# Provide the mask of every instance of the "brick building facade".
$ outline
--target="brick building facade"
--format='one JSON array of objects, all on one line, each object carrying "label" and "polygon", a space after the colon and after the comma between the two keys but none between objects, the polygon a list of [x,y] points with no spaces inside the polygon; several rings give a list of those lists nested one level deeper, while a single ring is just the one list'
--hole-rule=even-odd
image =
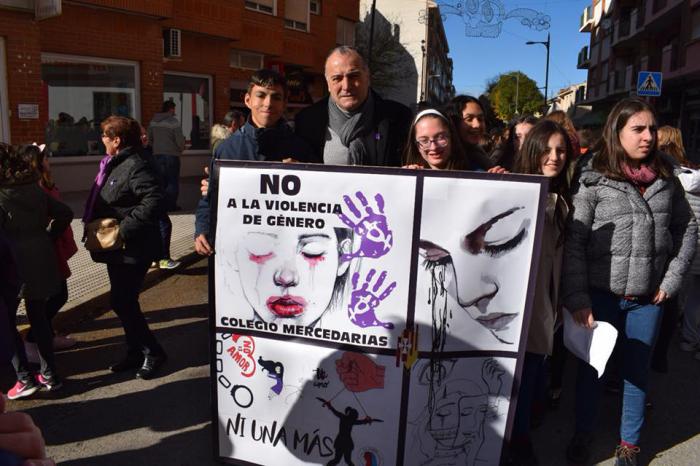
[{"label": "brick building facade", "polygon": [[211,0],[85,0],[48,2],[61,9],[59,16],[36,20],[33,0],[0,0],[0,140],[14,142],[46,141],[58,156],[83,156],[93,160],[101,154],[95,127],[107,114],[126,114],[147,123],[168,98],[177,102],[184,133],[192,149],[208,150],[208,129],[232,107],[242,106],[241,91],[253,70],[262,67],[282,70],[294,86],[290,106],[293,110],[306,105],[324,94],[323,63],[328,50],[348,37],[347,31],[358,21],[359,0],[238,0],[227,2]]}]

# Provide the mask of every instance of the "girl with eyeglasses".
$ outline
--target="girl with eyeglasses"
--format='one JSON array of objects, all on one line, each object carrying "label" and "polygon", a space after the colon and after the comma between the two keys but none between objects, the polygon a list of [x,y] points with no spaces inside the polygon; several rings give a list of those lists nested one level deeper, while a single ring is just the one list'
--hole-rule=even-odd
[{"label": "girl with eyeglasses", "polygon": [[[404,157],[404,168],[419,169],[417,168],[459,170],[482,170],[481,166],[468,158],[459,142],[459,135],[450,120],[437,110],[429,108],[418,113],[411,127]],[[487,172],[494,173],[502,173],[506,171],[499,167],[492,167]]]}]

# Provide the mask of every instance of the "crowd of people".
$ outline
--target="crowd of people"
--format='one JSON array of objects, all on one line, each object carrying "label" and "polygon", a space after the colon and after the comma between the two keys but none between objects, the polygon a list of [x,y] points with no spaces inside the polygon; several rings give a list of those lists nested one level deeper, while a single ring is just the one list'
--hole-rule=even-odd
[{"label": "crowd of people", "polygon": [[[682,313],[681,349],[700,355],[700,260],[695,253],[699,240],[696,215],[700,214],[700,170],[685,157],[680,131],[670,127],[657,128],[654,107],[636,98],[623,98],[611,111],[601,133],[576,129],[566,113],[557,111],[544,116],[520,115],[501,131],[489,131],[485,124],[490,110],[480,98],[457,96],[442,108],[420,105],[415,115],[404,105],[384,99],[371,87],[369,69],[358,50],[343,45],[330,51],[324,69],[330,95],[298,113],[293,124],[283,119],[289,90],[283,76],[268,69],[253,73],[244,99],[249,115],[233,111],[210,132],[213,155],[196,214],[194,249],[201,255],[214,254],[216,241],[210,220],[219,181],[213,167],[215,159],[399,167],[407,169],[462,170],[539,175],[549,178],[549,189],[535,294],[511,439],[504,465],[537,465],[529,431],[545,399],[556,405],[561,391],[561,374],[566,352],[561,339],[562,312],[571,312],[576,325],[591,329],[600,320],[616,326],[620,336],[608,373],[620,384],[623,405],[615,465],[636,465],[651,367],[661,373],[667,371],[666,353]],[[134,370],[137,378],[154,378],[168,357],[148,326],[139,306],[139,294],[149,266],[176,267],[169,254],[170,221],[166,212],[177,209],[179,154],[184,148],[172,101],[165,103],[146,131],[135,119],[114,115],[101,122],[101,138],[106,150],[83,213],[84,239],[94,261],[106,264],[111,286],[111,305],[123,324],[127,344],[124,358],[110,367],[115,372]],[[0,150],[0,291],[0,328],[5,356],[14,366],[18,381],[6,396],[11,399],[29,396],[42,388],[50,391],[61,388],[60,368],[56,366],[53,352],[75,342],[54,332],[50,321],[67,300],[68,259],[77,251],[69,225],[74,213],[60,200],[43,147],[35,145],[1,145]],[[580,361],[576,383],[575,433],[565,453],[569,462],[584,465],[589,458],[603,383],[589,364]],[[32,332],[25,339],[36,344],[38,370],[28,361],[27,344],[15,327],[19,299],[24,299]]]}]

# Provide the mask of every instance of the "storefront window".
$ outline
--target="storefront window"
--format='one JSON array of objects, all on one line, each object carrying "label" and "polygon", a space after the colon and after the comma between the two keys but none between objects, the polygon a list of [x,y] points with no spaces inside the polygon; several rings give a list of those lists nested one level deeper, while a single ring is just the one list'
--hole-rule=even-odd
[{"label": "storefront window", "polygon": [[211,78],[206,76],[166,73],[164,77],[164,100],[171,100],[176,103],[175,114],[176,118],[180,121],[186,141],[186,147],[191,150],[208,150],[212,115],[211,108]]},{"label": "storefront window", "polygon": [[44,91],[45,104],[48,109],[48,120],[45,133],[47,147],[54,156],[99,155],[106,153],[100,137],[100,122],[110,115],[128,116],[138,119],[138,104],[137,67],[136,63],[53,55],[42,55],[42,84]]}]

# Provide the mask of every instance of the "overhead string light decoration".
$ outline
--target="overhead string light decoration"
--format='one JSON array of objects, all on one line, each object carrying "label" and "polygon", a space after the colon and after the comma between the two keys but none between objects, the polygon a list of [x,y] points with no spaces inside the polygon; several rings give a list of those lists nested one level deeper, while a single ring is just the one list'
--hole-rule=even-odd
[{"label": "overhead string light decoration", "polygon": [[[465,36],[473,37],[496,38],[500,36],[504,22],[511,20],[516,20],[526,27],[538,31],[549,30],[551,19],[549,15],[529,8],[517,8],[507,11],[502,0],[465,0],[456,2],[440,1],[436,2],[439,7],[443,21],[450,15],[460,17],[465,25]],[[427,11],[424,9],[419,12],[419,23],[424,24],[428,20]]]}]

